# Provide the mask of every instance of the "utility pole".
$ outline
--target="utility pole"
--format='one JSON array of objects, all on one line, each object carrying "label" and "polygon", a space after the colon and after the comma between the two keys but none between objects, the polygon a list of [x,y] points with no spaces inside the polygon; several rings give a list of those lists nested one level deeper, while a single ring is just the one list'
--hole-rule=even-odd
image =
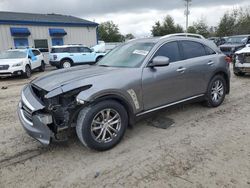
[{"label": "utility pole", "polygon": [[186,32],[188,29],[189,16],[190,12],[189,7],[190,7],[192,0],[183,0],[185,1],[185,5],[186,9],[185,8],[184,14],[186,17]]}]

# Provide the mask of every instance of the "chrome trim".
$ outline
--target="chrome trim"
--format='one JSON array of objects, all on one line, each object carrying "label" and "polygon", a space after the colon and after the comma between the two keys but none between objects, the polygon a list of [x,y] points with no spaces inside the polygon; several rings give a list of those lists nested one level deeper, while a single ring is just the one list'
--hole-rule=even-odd
[{"label": "chrome trim", "polygon": [[20,111],[22,118],[25,122],[31,126],[33,126],[33,123],[26,119],[26,117],[25,117],[22,109],[20,109]]},{"label": "chrome trim", "polygon": [[22,90],[21,98],[23,103],[33,112],[35,109],[28,101],[25,96]]},{"label": "chrome trim", "polygon": [[138,114],[135,116],[140,116],[148,113],[162,109],[168,107],[178,104],[184,102],[194,99],[205,95],[203,94],[199,95],[198,95],[188,98],[182,100],[172,103],[166,105],[151,109],[152,110],[148,110],[144,112]]}]

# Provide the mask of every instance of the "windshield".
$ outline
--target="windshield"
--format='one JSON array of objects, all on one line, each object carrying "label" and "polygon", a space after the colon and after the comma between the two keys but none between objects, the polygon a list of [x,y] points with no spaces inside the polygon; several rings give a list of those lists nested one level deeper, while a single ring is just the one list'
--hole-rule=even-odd
[{"label": "windshield", "polygon": [[4,51],[6,52],[1,52],[0,55],[0,59],[15,59],[24,58],[26,57],[26,53],[25,52],[17,51]]},{"label": "windshield", "polygon": [[130,67],[128,68],[138,67],[142,64],[149,52],[155,44],[155,43],[144,42],[140,42],[136,43],[132,42],[131,43],[127,43],[116,48],[107,54],[98,64],[100,66],[120,67]]},{"label": "windshield", "polygon": [[230,37],[227,39],[227,43],[234,44],[232,43],[243,44],[247,43],[247,40],[248,38],[244,36],[240,37]]}]

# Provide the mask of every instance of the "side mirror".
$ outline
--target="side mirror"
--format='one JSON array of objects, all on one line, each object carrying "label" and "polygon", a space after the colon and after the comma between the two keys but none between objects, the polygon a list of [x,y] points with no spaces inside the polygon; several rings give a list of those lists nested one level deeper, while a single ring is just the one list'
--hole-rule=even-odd
[{"label": "side mirror", "polygon": [[149,65],[149,67],[157,67],[164,66],[168,66],[170,62],[170,59],[168,57],[162,56],[158,56],[154,57],[152,61]]},{"label": "side mirror", "polygon": [[31,59],[31,56],[29,54],[28,59]]}]

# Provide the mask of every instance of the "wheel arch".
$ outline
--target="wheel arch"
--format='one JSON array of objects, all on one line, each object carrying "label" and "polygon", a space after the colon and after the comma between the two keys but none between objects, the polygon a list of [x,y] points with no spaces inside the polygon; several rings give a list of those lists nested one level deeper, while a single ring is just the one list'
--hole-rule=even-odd
[{"label": "wheel arch", "polygon": [[132,106],[127,100],[120,96],[113,94],[107,94],[109,95],[104,95],[99,97],[95,99],[92,103],[96,103],[106,100],[113,100],[119,103],[126,109],[128,116],[129,122],[129,126],[132,127],[135,123],[135,118],[134,111]]},{"label": "wheel arch", "polygon": [[60,62],[61,63],[66,60],[70,61],[71,63],[71,64],[75,62],[70,58],[68,57],[65,57],[61,59]]},{"label": "wheel arch", "polygon": [[103,55],[98,55],[96,58],[96,62],[98,58],[103,58],[105,56]]}]

